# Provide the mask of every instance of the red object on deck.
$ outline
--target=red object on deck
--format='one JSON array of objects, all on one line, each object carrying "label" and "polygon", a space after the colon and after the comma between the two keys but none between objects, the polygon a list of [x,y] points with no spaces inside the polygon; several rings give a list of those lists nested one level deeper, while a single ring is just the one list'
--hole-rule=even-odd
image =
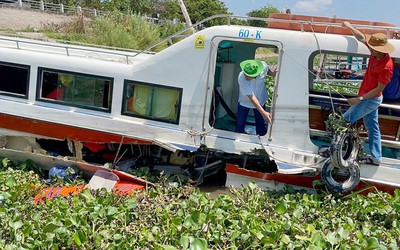
[{"label": "red object on deck", "polygon": [[[112,190],[115,195],[125,196],[130,195],[136,190],[146,189],[147,185],[151,185],[151,183],[146,182],[146,181],[136,177],[127,173],[116,170],[112,170],[111,172],[117,175],[120,179],[114,186]],[[85,185],[79,185],[77,186],[68,187],[64,186],[54,187],[50,187],[43,189],[40,193],[35,196],[34,200],[34,204],[38,204],[44,202],[45,200],[49,200],[59,196],[68,196],[73,194],[77,195],[80,192],[85,189]]]},{"label": "red object on deck", "polygon": [[[309,22],[307,23],[303,23],[303,31],[321,33],[337,34],[346,35],[352,35],[351,31],[344,27],[337,27],[345,21],[349,22],[356,25],[382,26],[382,29],[376,28],[366,28],[358,27],[356,28],[365,34],[383,33],[386,34],[388,30],[383,27],[395,27],[395,25],[393,24],[381,22],[375,22],[363,20],[358,20],[338,18],[333,18],[317,16],[295,15],[291,14],[277,13],[273,13],[269,15],[269,18],[279,19],[276,21],[267,21],[268,28],[272,28],[302,31],[302,26],[298,21]],[[390,37],[395,38],[397,34],[393,31],[390,31]],[[281,22],[278,20],[283,20],[294,21],[292,22]],[[312,24],[314,23],[327,23],[325,24]],[[336,24],[333,27],[332,24]]]},{"label": "red object on deck", "polygon": [[50,187],[43,189],[40,193],[36,195],[34,200],[34,204],[38,204],[44,202],[45,200],[49,200],[54,198],[58,196],[66,196],[74,194],[77,194],[85,188],[85,186],[83,185],[78,185],[80,186],[66,187]]},{"label": "red object on deck", "polygon": [[145,188],[145,186],[141,184],[134,183],[126,181],[118,181],[113,188],[114,194],[123,196],[132,194],[135,190],[140,190]]}]

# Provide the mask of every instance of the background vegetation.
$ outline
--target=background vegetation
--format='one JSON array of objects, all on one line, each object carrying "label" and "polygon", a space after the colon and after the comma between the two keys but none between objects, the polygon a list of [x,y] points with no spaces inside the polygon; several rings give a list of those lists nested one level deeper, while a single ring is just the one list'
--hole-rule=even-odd
[{"label": "background vegetation", "polygon": [[[177,0],[139,0],[135,1],[121,0],[102,1],[98,0],[54,0],[46,2],[71,6],[80,6],[84,8],[93,8],[104,11],[109,11],[109,14],[105,16],[91,17],[79,16],[69,23],[60,25],[50,24],[46,26],[44,32],[48,37],[61,40],[79,42],[131,49],[141,50],[159,42],[165,38],[185,28],[185,20]],[[224,3],[218,0],[184,0],[185,4],[193,24],[214,15],[221,14],[230,14]],[[255,10],[248,13],[249,16],[260,17],[268,17],[269,14],[279,12],[279,10],[272,6],[266,6],[259,10]],[[236,19],[232,19],[231,24],[247,24],[257,26],[266,26],[265,22],[255,21],[248,22],[244,20]],[[214,19],[204,23],[200,28],[227,23],[225,19]],[[159,51],[170,45],[166,42],[153,49],[155,51]],[[149,22],[149,17],[157,17],[158,22]],[[189,34],[187,31],[183,36]]]},{"label": "background vegetation", "polygon": [[[162,25],[157,25],[149,21],[142,16],[135,14],[126,15],[121,13],[113,13],[107,16],[94,18],[93,20],[87,20],[82,16],[78,16],[69,23],[58,25],[47,25],[44,32],[48,37],[65,41],[69,41],[93,44],[107,46],[130,49],[141,50],[146,48],[151,45],[155,44],[164,38],[184,28],[183,23],[174,24],[171,22],[167,22]],[[168,46],[167,41],[152,50],[159,51]]]}]

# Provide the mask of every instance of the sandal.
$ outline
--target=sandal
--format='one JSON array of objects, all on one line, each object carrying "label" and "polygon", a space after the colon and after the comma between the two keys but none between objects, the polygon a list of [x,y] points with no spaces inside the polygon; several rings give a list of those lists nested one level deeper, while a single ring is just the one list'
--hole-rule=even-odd
[{"label": "sandal", "polygon": [[359,164],[365,164],[379,166],[380,164],[380,162],[376,162],[372,159],[368,157],[369,158],[365,158],[358,161]]}]

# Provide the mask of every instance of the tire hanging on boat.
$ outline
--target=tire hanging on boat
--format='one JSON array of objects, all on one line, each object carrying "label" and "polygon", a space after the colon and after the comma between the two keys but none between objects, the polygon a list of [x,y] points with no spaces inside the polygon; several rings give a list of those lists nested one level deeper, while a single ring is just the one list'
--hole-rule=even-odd
[{"label": "tire hanging on boat", "polygon": [[[329,189],[335,192],[344,193],[348,192],[352,190],[359,184],[361,176],[360,175],[360,169],[358,163],[355,161],[346,168],[342,168],[337,166],[333,164],[330,158],[329,158],[324,162],[321,173],[321,177],[324,182]],[[335,179],[336,176],[339,180]]]},{"label": "tire hanging on boat", "polygon": [[345,131],[345,132],[335,135],[333,140],[330,146],[330,156],[333,165],[343,168],[347,168],[353,165],[353,164],[357,159],[360,149],[361,145],[359,137],[357,131],[351,128]]}]

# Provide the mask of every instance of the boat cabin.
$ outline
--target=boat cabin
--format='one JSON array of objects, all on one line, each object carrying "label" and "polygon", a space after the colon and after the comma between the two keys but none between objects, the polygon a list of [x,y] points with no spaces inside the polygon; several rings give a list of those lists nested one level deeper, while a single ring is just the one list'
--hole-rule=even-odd
[{"label": "boat cabin", "polygon": [[[321,148],[328,146],[332,138],[326,130],[325,123],[328,115],[340,107],[343,111],[348,108],[345,98],[355,96],[367,65],[369,54],[368,48],[349,35],[310,32],[282,29],[232,25],[231,24],[203,29],[159,52],[114,50],[29,40],[20,38],[0,37],[0,115],[2,120],[0,127],[2,155],[8,155],[7,150],[54,156],[67,156],[78,161],[100,163],[111,162],[114,166],[126,161],[130,166],[147,165],[154,167],[166,165],[190,169],[205,165],[211,157],[217,172],[227,162],[233,162],[243,168],[259,172],[277,172],[285,174],[317,174],[327,157],[319,154]],[[241,70],[239,65],[241,61],[254,58],[266,61],[270,67],[279,70],[275,78],[268,78],[266,83],[269,95],[268,108],[272,115],[272,124],[266,123],[267,133],[264,137],[255,134],[253,114],[249,116],[246,133],[235,133],[236,112],[239,92],[237,78]],[[385,160],[381,167],[367,166],[361,168],[361,178],[400,186],[399,170],[400,107],[396,99],[385,101],[379,110]],[[391,55],[396,62],[400,56],[400,40],[389,39],[396,49]],[[391,31],[391,27],[381,28]]]}]

